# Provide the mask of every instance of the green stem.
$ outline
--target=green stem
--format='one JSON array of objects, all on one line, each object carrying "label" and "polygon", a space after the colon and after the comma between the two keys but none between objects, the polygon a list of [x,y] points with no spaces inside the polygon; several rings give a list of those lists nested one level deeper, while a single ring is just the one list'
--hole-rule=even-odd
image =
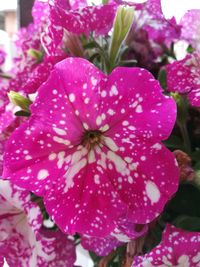
[{"label": "green stem", "polygon": [[184,146],[187,153],[190,154],[191,152],[191,145],[189,136],[187,128],[186,122],[179,124],[179,126],[182,136],[184,142]]},{"label": "green stem", "polygon": [[9,75],[4,73],[0,73],[0,77],[6,79],[10,79],[13,78]]},{"label": "green stem", "polygon": [[185,150],[188,154],[191,154],[191,144],[188,132],[187,124],[188,118],[188,109],[189,107],[188,102],[185,96],[177,94],[173,96],[176,101],[177,105],[177,123],[180,129],[181,134],[183,139]]}]

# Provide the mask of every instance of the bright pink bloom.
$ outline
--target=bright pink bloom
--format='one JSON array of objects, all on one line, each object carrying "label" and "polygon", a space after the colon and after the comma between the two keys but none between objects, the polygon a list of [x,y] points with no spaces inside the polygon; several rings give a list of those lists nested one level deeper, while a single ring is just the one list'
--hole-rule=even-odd
[{"label": "bright pink bloom", "polygon": [[[80,5],[78,9],[74,9],[73,10],[74,6],[70,7],[65,7],[58,1],[55,0],[50,2],[50,18],[49,35],[53,42],[55,47],[62,41],[64,30],[76,34],[83,34],[88,35],[93,31],[96,35],[103,34],[107,34],[112,27],[117,7],[117,4],[109,4],[105,5],[93,6],[80,7]],[[77,8],[77,4],[75,7]]]},{"label": "bright pink bloom", "polygon": [[18,73],[17,77],[16,75],[16,80],[13,79],[11,83],[13,90],[14,88],[17,92],[17,84],[13,81],[20,82],[19,88],[25,92],[28,93],[35,93],[38,89],[42,83],[46,81],[49,75],[51,70],[56,63],[60,61],[66,57],[66,55],[58,56],[46,56],[41,63],[37,64],[34,64],[30,70],[26,69],[24,69],[21,78],[23,79],[19,80],[20,74]]},{"label": "bright pink bloom", "polygon": [[39,231],[42,225],[42,219],[40,210],[37,205],[30,201],[30,196],[29,192],[23,190],[16,186],[11,184],[7,181],[0,180],[0,242],[1,256],[5,257],[10,267],[11,266],[15,266],[19,267],[26,266],[62,267],[63,266],[72,267],[75,260],[75,252],[73,242],[69,241],[66,236],[65,236],[59,232],[51,232],[48,230]]},{"label": "bright pink bloom", "polygon": [[29,120],[17,129],[8,142],[5,157],[4,177],[37,194],[43,196],[48,212],[64,232],[73,233],[77,232],[93,236],[107,236],[114,230],[120,221],[125,219],[134,223],[145,224],[154,219],[162,211],[165,204],[177,189],[179,172],[172,153],[162,145],[161,140],[165,140],[170,134],[176,119],[176,106],[174,100],[163,95],[159,84],[148,71],[138,68],[116,68],[108,77],[86,60],[79,58],[69,58],[62,61],[55,66],[47,82],[40,87],[36,101],[31,107],[32,115]]},{"label": "bright pink bloom", "polygon": [[193,106],[195,106],[199,107],[200,105],[200,54],[196,52],[196,53],[191,54],[186,56],[183,60],[173,62],[173,63],[166,66],[167,76],[167,82],[168,90],[172,92],[177,92],[181,94],[186,94],[189,100]]},{"label": "bright pink bloom", "polygon": [[40,41],[40,37],[38,33],[38,30],[37,25],[36,25],[32,23],[27,26],[28,27],[22,28],[17,32],[17,33],[15,37],[15,44],[17,48],[18,55],[21,56],[26,53],[27,53],[28,50],[32,48],[33,49],[40,50],[41,43]]},{"label": "bright pink bloom", "polygon": [[143,13],[143,18],[145,22],[144,29],[146,29],[149,35],[149,38],[157,42],[162,43],[165,41],[168,44],[177,39],[180,37],[181,30],[181,26],[177,25],[175,18],[168,20],[164,17],[162,10],[161,4],[161,0],[146,0],[148,1],[143,4],[144,6],[142,11]]},{"label": "bright pink bloom", "polygon": [[134,261],[132,267],[163,267],[167,266],[176,267],[200,267],[200,233],[196,232],[187,232],[170,225],[168,225],[163,233],[162,242],[149,253],[143,256],[137,257]]}]

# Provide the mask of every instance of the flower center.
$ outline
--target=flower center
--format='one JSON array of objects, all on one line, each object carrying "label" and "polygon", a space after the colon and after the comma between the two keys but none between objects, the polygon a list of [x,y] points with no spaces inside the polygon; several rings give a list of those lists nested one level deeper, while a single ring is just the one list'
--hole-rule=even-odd
[{"label": "flower center", "polygon": [[90,150],[94,148],[95,146],[100,144],[101,142],[102,132],[98,130],[88,130],[87,132],[86,130],[82,138],[81,145],[85,146],[88,150]]}]

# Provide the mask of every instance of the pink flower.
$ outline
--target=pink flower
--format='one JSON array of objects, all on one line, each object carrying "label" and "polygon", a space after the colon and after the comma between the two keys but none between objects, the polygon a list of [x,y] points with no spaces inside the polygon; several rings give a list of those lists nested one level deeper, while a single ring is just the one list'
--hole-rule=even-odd
[{"label": "pink flower", "polygon": [[[50,2],[50,15],[49,36],[51,40],[50,42],[51,46],[50,51],[52,52],[53,49],[52,46],[56,47],[57,45],[61,43],[65,29],[66,31],[76,34],[83,34],[88,35],[93,31],[96,35],[107,34],[111,28],[113,24],[114,19],[117,6],[116,4],[110,4],[95,6],[91,6],[77,5],[69,7],[63,6],[62,2],[54,0],[54,1]],[[79,7],[78,9],[74,9],[75,7]],[[45,44],[46,42],[44,38]]]},{"label": "pink flower", "polygon": [[193,106],[195,106],[199,107],[200,105],[200,88],[199,84],[200,70],[200,54],[196,52],[195,53],[188,55],[182,60],[173,62],[173,63],[166,66],[167,76],[167,82],[168,90],[172,92],[177,92],[181,94],[186,94],[189,100]]},{"label": "pink flower", "polygon": [[[36,65],[34,65],[31,71],[25,70],[24,71],[25,76],[28,78],[21,80],[20,89],[27,93],[33,93],[37,92],[38,89],[42,83],[46,81],[49,75],[51,70],[56,63],[60,61],[66,57],[63,52],[63,55],[57,56],[48,56],[44,57],[43,61],[40,63]],[[19,75],[17,75],[17,77],[18,79]],[[16,89],[17,89],[15,85],[14,87]]]},{"label": "pink flower", "polygon": [[59,232],[51,232],[48,230],[39,231],[42,225],[42,219],[40,210],[38,206],[32,202],[30,200],[29,192],[23,190],[16,186],[11,184],[7,181],[0,180],[0,244],[1,254],[6,260],[10,266],[15,266],[19,267],[26,266],[36,266],[53,267],[57,266],[59,267],[63,266],[72,267],[75,260],[75,254],[73,242],[69,241],[64,235]]},{"label": "pink flower", "polygon": [[36,101],[31,107],[31,118],[17,129],[7,143],[7,150],[5,154],[5,160],[4,177],[33,192],[43,197],[48,212],[63,231],[70,233],[77,232],[91,236],[107,236],[113,231],[121,220],[127,220],[137,224],[145,224],[154,219],[162,211],[164,206],[177,189],[179,172],[172,153],[162,145],[161,140],[165,140],[170,134],[176,118],[176,108],[174,100],[163,95],[159,84],[148,71],[138,68],[116,68],[108,77],[86,60],[79,58],[68,58],[57,64],[52,71],[48,80],[40,87]]},{"label": "pink flower", "polygon": [[15,37],[15,44],[17,48],[18,55],[22,56],[24,54],[30,49],[32,48],[33,49],[39,50],[40,48],[41,43],[40,42],[40,37],[38,33],[38,30],[37,25],[36,25],[32,23],[27,26],[28,27],[22,28],[17,32],[17,33]]},{"label": "pink flower", "polygon": [[134,261],[132,267],[162,267],[166,266],[177,267],[196,267],[200,266],[200,233],[196,232],[187,232],[183,230],[177,228],[171,225],[168,225],[163,233],[162,242],[150,252],[143,256],[137,257]]},{"label": "pink flower", "polygon": [[181,33],[181,26],[177,25],[175,18],[168,20],[164,17],[162,10],[161,4],[161,0],[147,0],[143,5],[141,20],[143,19],[145,24],[143,29],[146,29],[149,35],[149,38],[157,42],[161,43],[166,42],[166,44],[168,44],[175,40],[179,38]]}]

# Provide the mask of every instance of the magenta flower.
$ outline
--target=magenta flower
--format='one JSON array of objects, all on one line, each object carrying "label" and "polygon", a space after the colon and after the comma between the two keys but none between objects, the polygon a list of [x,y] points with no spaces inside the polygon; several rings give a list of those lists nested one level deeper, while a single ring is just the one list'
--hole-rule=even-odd
[{"label": "magenta flower", "polygon": [[[23,77],[20,81],[20,85],[19,88],[25,92],[28,93],[33,93],[37,92],[38,89],[42,83],[46,81],[49,75],[51,70],[56,63],[60,61],[66,57],[63,52],[63,55],[57,56],[46,56],[41,63],[33,65],[31,71],[28,71],[26,68],[23,72],[24,75],[20,76]],[[13,88],[16,90],[17,88],[16,83],[15,85],[14,81],[18,81],[19,75],[16,76],[17,79],[12,81]]]},{"label": "magenta flower", "polygon": [[40,87],[36,101],[31,107],[31,118],[17,129],[7,143],[7,150],[5,154],[5,160],[4,177],[33,192],[43,197],[48,212],[63,231],[70,233],[77,232],[91,236],[107,236],[115,229],[119,222],[126,220],[141,224],[145,224],[154,219],[162,211],[165,204],[177,189],[179,172],[172,153],[162,145],[161,140],[165,140],[170,134],[176,118],[176,106],[174,100],[163,95],[159,84],[148,71],[138,68],[116,68],[108,77],[86,60],[79,58],[68,58],[57,64],[52,71],[48,80]]},{"label": "magenta flower", "polygon": [[200,78],[199,80],[200,74],[200,54],[196,52],[196,53],[191,54],[186,56],[183,60],[173,62],[173,63],[166,66],[167,76],[167,82],[168,90],[172,92],[178,92],[178,93],[187,95],[188,98],[192,105],[198,107],[200,106]]},{"label": "magenta flower", "polygon": [[145,11],[146,11],[148,15],[146,19],[146,23],[145,28],[148,32],[150,39],[161,43],[164,41],[169,44],[172,41],[176,40],[180,37],[181,31],[181,26],[179,26],[176,22],[175,18],[168,20],[164,17],[162,10],[161,4],[161,0],[148,0],[145,4],[144,2],[144,7],[145,7],[143,11],[144,13],[144,18],[145,16]]},{"label": "magenta flower", "polygon": [[32,202],[30,200],[29,192],[23,190],[16,186],[11,184],[7,181],[0,180],[0,244],[1,254],[7,261],[10,266],[15,266],[19,267],[26,266],[38,266],[53,267],[57,266],[59,267],[63,266],[72,267],[75,260],[75,252],[73,242],[69,241],[64,235],[59,232],[51,232],[47,230],[40,231],[42,224],[41,212],[38,206]]},{"label": "magenta flower", "polygon": [[132,267],[163,267],[167,266],[176,267],[200,267],[200,233],[196,232],[187,232],[183,230],[177,228],[171,225],[167,225],[167,226],[163,234],[161,243],[150,252],[143,256],[137,257],[134,261]]},{"label": "magenta flower", "polygon": [[[62,1],[58,1],[54,0],[55,1],[50,2],[50,15],[49,36],[52,41],[49,41],[51,45],[50,51],[53,50],[52,46],[56,47],[62,41],[64,30],[76,34],[82,34],[89,35],[92,31],[97,35],[103,34],[107,34],[112,27],[117,7],[117,5],[113,3],[114,4],[110,4],[95,6],[85,6],[80,2],[78,6],[78,4],[70,6],[63,5]],[[47,43],[46,39],[44,39],[43,43]],[[78,7],[78,9],[73,9]]]}]

